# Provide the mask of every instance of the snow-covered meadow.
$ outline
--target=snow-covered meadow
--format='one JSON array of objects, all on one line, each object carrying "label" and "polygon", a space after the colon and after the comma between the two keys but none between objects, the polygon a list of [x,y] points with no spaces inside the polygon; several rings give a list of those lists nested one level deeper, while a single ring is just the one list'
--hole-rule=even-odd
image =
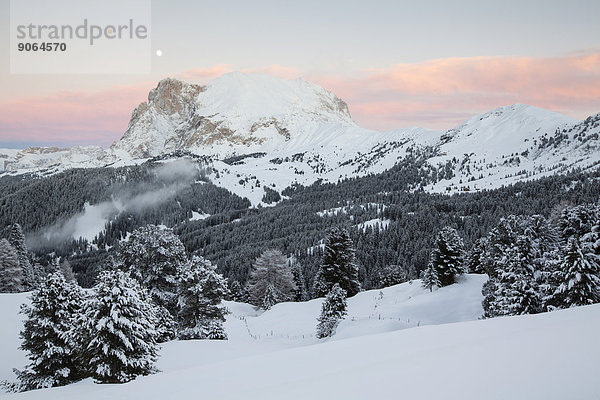
[{"label": "snow-covered meadow", "polygon": [[[120,385],[98,385],[90,379],[69,386],[1,396],[7,399],[185,399],[204,398],[227,399],[349,399],[406,397],[413,399],[589,399],[600,394],[600,341],[600,305],[590,306],[536,315],[481,320],[481,287],[487,277],[480,275],[465,275],[459,283],[431,292],[423,289],[419,280],[379,290],[367,291],[348,299],[348,315],[332,338],[318,341],[314,336],[322,299],[299,303],[281,303],[263,313],[246,304],[226,302],[230,313],[225,324],[229,341],[173,341],[163,345],[158,365],[162,372]],[[26,298],[26,294],[2,294],[0,298],[0,316],[4,322],[0,327],[0,379],[14,379],[11,369],[26,364],[25,355],[18,350],[20,325],[19,306]]]}]

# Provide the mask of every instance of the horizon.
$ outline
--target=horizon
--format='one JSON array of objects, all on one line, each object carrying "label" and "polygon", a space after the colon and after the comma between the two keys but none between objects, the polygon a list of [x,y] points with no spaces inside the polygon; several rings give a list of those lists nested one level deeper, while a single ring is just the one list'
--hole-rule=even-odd
[{"label": "horizon", "polygon": [[[182,0],[175,5],[153,0],[152,7],[151,73],[105,74],[50,74],[22,75],[9,73],[7,51],[0,58],[4,67],[0,74],[0,147],[55,146],[97,145],[106,148],[125,133],[133,109],[147,98],[148,93],[160,79],[170,76],[192,83],[204,84],[231,71],[260,72],[283,78],[303,78],[321,86],[347,102],[353,120],[363,128],[385,131],[415,126],[436,130],[448,130],[471,117],[501,106],[517,103],[527,104],[581,120],[600,111],[600,28],[595,17],[600,13],[600,3],[581,0],[566,4],[560,1],[532,1],[525,4],[512,0],[501,4],[485,4],[464,0],[450,4],[437,0],[417,4],[383,1],[368,5],[357,1],[320,3],[315,0],[284,5],[272,0],[264,0],[249,4],[239,0],[232,0],[224,4],[214,1],[199,3]],[[0,44],[8,49],[9,0],[0,0],[2,26],[5,33]],[[50,12],[60,16],[60,6]]]}]

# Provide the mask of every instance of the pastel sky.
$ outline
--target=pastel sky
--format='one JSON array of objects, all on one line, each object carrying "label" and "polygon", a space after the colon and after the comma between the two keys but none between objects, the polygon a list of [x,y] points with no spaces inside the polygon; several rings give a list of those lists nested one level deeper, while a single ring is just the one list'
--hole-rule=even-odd
[{"label": "pastel sky", "polygon": [[160,79],[169,76],[203,84],[229,71],[265,72],[285,78],[304,77],[334,92],[348,103],[353,118],[363,127],[384,130],[415,126],[446,130],[472,116],[498,106],[519,102],[552,110],[579,119],[600,112],[600,0],[495,1],[441,0],[408,1],[246,0],[152,0],[152,51],[162,50],[162,57],[153,56],[151,74],[129,75],[16,75],[9,72],[9,0],[0,0],[0,147],[18,148],[35,145],[65,146],[95,144],[106,147],[119,138],[126,129],[131,113]]}]

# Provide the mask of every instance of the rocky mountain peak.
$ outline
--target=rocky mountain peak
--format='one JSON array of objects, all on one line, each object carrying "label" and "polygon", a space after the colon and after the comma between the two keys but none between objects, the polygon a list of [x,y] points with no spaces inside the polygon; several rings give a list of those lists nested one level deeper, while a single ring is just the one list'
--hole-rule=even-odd
[{"label": "rocky mountain peak", "polygon": [[187,83],[171,78],[165,78],[158,83],[157,87],[150,91],[148,97],[148,104],[156,108],[156,110],[166,115],[171,115],[177,113],[183,115],[189,112],[191,107],[189,107],[194,105],[197,95],[205,89],[201,86]]},{"label": "rocky mountain peak", "polygon": [[330,124],[355,127],[346,103],[330,92],[303,79],[287,80],[264,74],[249,74],[236,72],[224,75],[203,86],[187,83],[171,78],[162,79],[156,87],[150,91],[147,102],[140,104],[134,111],[127,130],[121,139],[111,146],[112,150],[125,153],[135,158],[151,157],[178,150],[190,150],[209,153],[226,152],[245,151],[252,147],[259,147],[267,144],[272,147],[281,146],[295,137],[310,142],[312,134],[322,126]]}]

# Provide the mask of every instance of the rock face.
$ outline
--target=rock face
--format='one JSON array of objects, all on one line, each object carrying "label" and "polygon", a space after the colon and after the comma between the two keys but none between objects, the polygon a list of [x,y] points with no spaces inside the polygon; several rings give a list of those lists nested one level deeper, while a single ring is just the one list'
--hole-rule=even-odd
[{"label": "rock face", "polygon": [[134,111],[127,130],[121,139],[111,146],[112,151],[125,153],[134,158],[144,158],[184,149],[202,153],[218,153],[232,147],[244,152],[252,147],[265,145],[280,146],[294,137],[309,137],[321,124],[336,124],[355,126],[350,116],[347,105],[333,94],[316,85],[301,79],[291,81],[260,74],[229,73],[203,87],[168,78],[163,80],[149,93],[148,101],[139,105]]}]

